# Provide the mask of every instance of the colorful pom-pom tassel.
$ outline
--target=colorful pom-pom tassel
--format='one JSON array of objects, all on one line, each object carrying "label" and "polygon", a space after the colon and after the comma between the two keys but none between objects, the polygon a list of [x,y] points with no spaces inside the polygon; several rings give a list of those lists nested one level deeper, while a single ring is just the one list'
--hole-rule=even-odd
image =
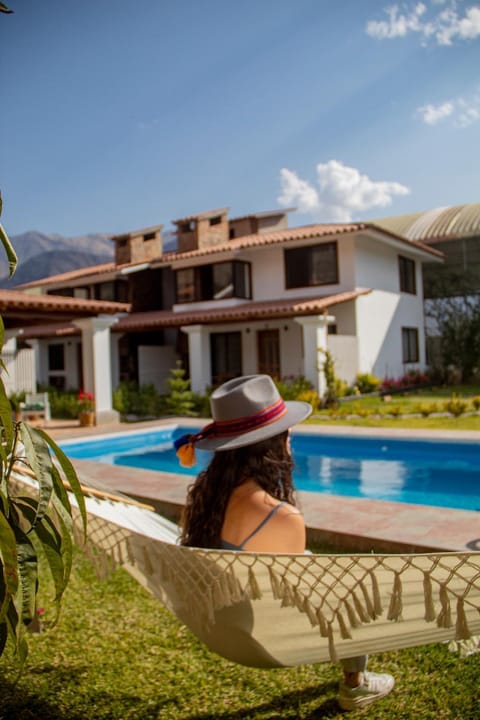
[{"label": "colorful pom-pom tassel", "polygon": [[174,445],[176,450],[176,454],[182,467],[193,467],[196,463],[195,450],[193,440],[194,435],[187,435],[175,440]]}]

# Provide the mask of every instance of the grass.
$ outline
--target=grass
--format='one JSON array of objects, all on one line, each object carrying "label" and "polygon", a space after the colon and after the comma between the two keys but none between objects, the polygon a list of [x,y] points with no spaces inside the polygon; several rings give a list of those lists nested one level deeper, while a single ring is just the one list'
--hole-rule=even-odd
[{"label": "grass", "polygon": [[[452,430],[467,430],[480,431],[480,414],[474,411],[472,399],[480,397],[480,386],[462,385],[461,386],[426,389],[399,394],[391,395],[388,401],[380,397],[363,396],[340,403],[339,408],[320,411],[307,422],[313,423],[326,422],[330,424],[372,427],[419,429]],[[467,412],[456,417],[446,414],[445,403],[453,396],[468,403]],[[420,416],[420,410],[426,406],[436,406],[436,411],[426,417]]]},{"label": "grass", "polygon": [[[167,611],[122,570],[118,570],[107,580],[97,580],[91,564],[77,552],[71,583],[67,591],[62,616],[58,625],[47,632],[30,636],[30,653],[24,673],[14,686],[16,668],[7,655],[0,659],[0,719],[5,720],[246,720],[314,719],[343,717],[335,702],[339,669],[331,664],[276,670],[259,670],[237,666],[210,653]],[[459,659],[442,644],[382,654],[371,658],[371,668],[389,671],[396,677],[396,688],[390,696],[365,710],[349,713],[351,719],[367,717],[371,720],[473,720],[478,719],[480,655]]]},{"label": "grass", "polygon": [[[190,632],[122,570],[118,570],[106,581],[97,578],[89,561],[77,553],[59,624],[47,632],[30,636],[30,652],[25,671],[15,685],[17,669],[9,654],[0,657],[0,720],[179,720],[315,720],[344,718],[335,701],[340,670],[330,663],[280,670],[259,670],[237,666],[210,653]],[[371,669],[388,671],[396,677],[396,688],[390,696],[364,710],[350,713],[347,717],[374,720],[477,720],[480,716],[480,654],[461,659],[441,644],[375,655],[370,660]],[[364,426],[480,430],[480,416],[440,417],[370,417],[334,420],[326,414],[311,421]],[[418,402],[444,401],[455,392],[459,397],[480,396],[480,387],[462,387],[419,392],[392,399],[408,414]],[[374,410],[386,405],[377,398],[365,398],[357,401]]]}]

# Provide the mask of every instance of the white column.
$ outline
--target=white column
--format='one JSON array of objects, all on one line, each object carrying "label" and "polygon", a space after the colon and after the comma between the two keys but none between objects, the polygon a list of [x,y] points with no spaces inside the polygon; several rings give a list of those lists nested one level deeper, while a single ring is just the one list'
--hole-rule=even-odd
[{"label": "white column", "polygon": [[189,356],[190,378],[190,386],[193,391],[199,393],[203,393],[205,389],[211,382],[211,367],[209,341],[209,334],[205,326],[199,325],[193,325],[191,326],[182,326],[180,329],[188,335]]},{"label": "white column", "polygon": [[81,319],[73,321],[82,330],[82,358],[83,366],[84,390],[93,394],[95,398],[96,425],[119,421],[119,413],[112,408],[112,382],[111,359],[110,328],[116,323],[118,318],[114,316],[97,316],[99,317]]},{"label": "white column", "polygon": [[5,370],[2,369],[1,374],[4,383],[7,396],[17,391],[16,365],[17,345],[17,336],[22,332],[18,329],[14,329],[10,330],[5,330],[4,337],[4,343],[1,352],[3,361],[5,365]]},{"label": "white column", "polygon": [[112,384],[112,390],[116,389],[120,383],[120,369],[119,346],[119,340],[123,337],[123,333],[115,333],[111,332],[110,336],[111,346],[111,362]]},{"label": "white column", "polygon": [[328,335],[327,331],[328,323],[335,319],[325,314],[317,316],[308,316],[295,318],[296,322],[302,326],[303,337],[304,367],[304,377],[311,382],[321,398],[325,393],[326,387],[325,378],[323,370],[324,359],[324,355],[322,351],[326,350],[328,346]]},{"label": "white column", "polygon": [[35,376],[37,381],[43,383],[48,383],[48,378],[44,378],[41,371],[42,367],[41,358],[41,352],[42,352],[40,340],[35,338],[36,339],[28,339],[28,345],[34,350],[35,364]]}]

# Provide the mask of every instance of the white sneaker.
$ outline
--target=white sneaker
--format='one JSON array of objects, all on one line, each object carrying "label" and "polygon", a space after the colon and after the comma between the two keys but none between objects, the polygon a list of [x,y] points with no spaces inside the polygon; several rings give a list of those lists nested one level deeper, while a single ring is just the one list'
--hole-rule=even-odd
[{"label": "white sneaker", "polygon": [[355,688],[351,688],[343,683],[340,685],[338,698],[338,702],[342,710],[348,711],[367,706],[390,693],[394,686],[394,678],[388,674],[379,674],[365,671],[364,676],[363,683]]}]

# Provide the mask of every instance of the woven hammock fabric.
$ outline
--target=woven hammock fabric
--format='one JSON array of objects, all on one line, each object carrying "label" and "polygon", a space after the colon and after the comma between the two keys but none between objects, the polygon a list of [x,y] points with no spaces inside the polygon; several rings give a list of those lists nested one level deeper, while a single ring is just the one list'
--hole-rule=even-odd
[{"label": "woven hammock fabric", "polygon": [[160,522],[159,515],[120,503],[89,500],[88,506],[89,517],[87,551],[100,569],[107,570],[109,562],[123,566],[181,620],[213,651],[235,662],[256,667],[277,667],[319,662],[455,639],[464,640],[480,633],[480,553],[440,553],[393,555],[291,555],[192,549],[175,545],[175,525],[163,525],[159,531],[153,530]]}]

